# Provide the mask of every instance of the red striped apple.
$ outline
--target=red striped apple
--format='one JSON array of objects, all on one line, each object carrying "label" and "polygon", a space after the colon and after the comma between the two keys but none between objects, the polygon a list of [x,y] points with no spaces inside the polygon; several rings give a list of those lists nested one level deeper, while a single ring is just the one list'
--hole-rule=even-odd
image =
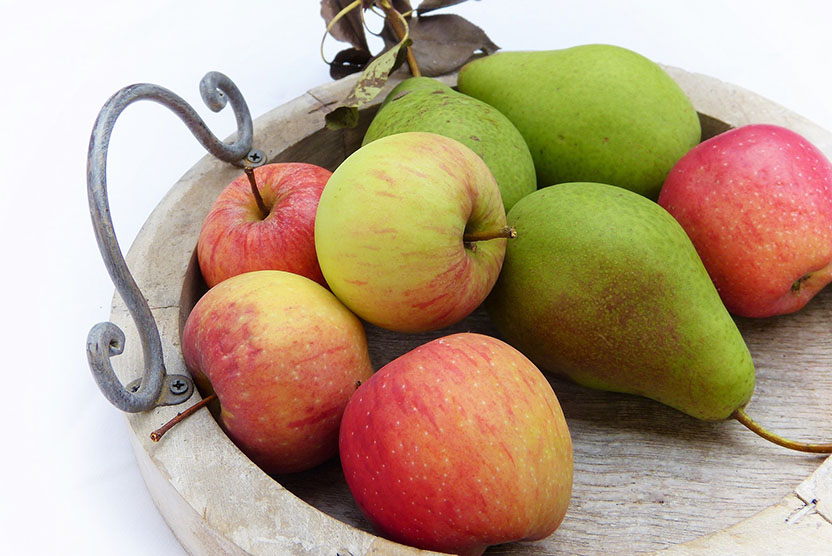
[{"label": "red striped apple", "polygon": [[299,274],[325,285],[314,247],[314,221],[320,196],[331,172],[315,165],[303,163],[276,163],[254,168],[254,178],[264,207],[259,206],[248,177],[244,174],[233,181],[219,195],[205,219],[199,237],[197,251],[200,268],[207,285],[211,287],[232,276],[254,270],[282,270]]},{"label": "red striped apple", "polygon": [[404,332],[433,330],[449,326],[471,313],[485,298],[493,286],[499,273],[505,252],[506,220],[499,189],[493,175],[479,156],[459,141],[431,133],[409,132],[385,137],[365,145],[346,159],[334,172],[321,196],[315,226],[315,243],[323,274],[332,291],[358,316],[378,326]]},{"label": "red striped apple", "polygon": [[372,371],[362,324],[325,288],[307,278],[283,271],[254,271],[229,278],[208,291],[197,303],[187,319],[182,340],[185,361],[203,395],[216,394],[221,407],[220,424],[234,443],[256,464],[269,474],[288,473],[311,468],[337,454],[340,418],[348,400],[360,382],[370,378]]},{"label": "red striped apple", "polygon": [[573,470],[571,438],[559,402],[543,374],[520,352],[496,338],[472,333],[460,333],[433,340],[387,364],[357,390],[345,409],[340,434],[340,456],[347,484],[359,507],[382,534],[395,541],[421,548],[463,555],[479,555],[490,545],[522,540],[539,540],[552,534],[564,518],[571,496]]},{"label": "red striped apple", "polygon": [[795,312],[800,309],[832,279],[832,164],[820,150],[799,134],[779,126],[754,124],[727,131],[700,144],[678,161],[664,183],[658,202],[679,221],[692,241],[728,310],[737,316],[764,317]]}]

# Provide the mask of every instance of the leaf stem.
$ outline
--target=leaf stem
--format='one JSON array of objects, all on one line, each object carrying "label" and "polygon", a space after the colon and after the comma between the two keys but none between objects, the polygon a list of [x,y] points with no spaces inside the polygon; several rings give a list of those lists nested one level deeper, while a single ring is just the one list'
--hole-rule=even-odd
[{"label": "leaf stem", "polygon": [[362,0],[354,0],[334,16],[327,26],[320,45],[320,53],[321,57],[326,64],[330,65],[330,61],[327,61],[324,51],[324,45],[326,38],[330,33],[335,24],[349,12],[362,4]]},{"label": "leaf stem", "polygon": [[162,426],[151,433],[150,437],[152,441],[157,442],[161,439],[163,435],[167,432],[174,426],[200,409],[205,406],[217,397],[216,394],[211,394],[187,409],[179,413],[173,418]]},{"label": "leaf stem", "polygon": [[832,453],[832,443],[821,444],[819,443],[805,443],[786,439],[764,428],[751,418],[744,410],[744,408],[738,408],[731,416],[749,429],[763,438],[779,446],[793,450],[810,453],[818,453],[825,454]]},{"label": "leaf stem", "polygon": [[[376,0],[376,4],[380,6],[384,12],[387,20],[390,24],[400,41],[403,41],[409,37],[409,30],[406,18],[392,6],[389,0]],[[411,74],[415,77],[420,77],[422,74],[419,67],[412,50],[411,46],[406,46],[406,54],[408,64],[411,70]]]},{"label": "leaf stem", "polygon": [[254,169],[248,166],[243,169],[248,178],[255,201],[261,214],[261,218],[264,219],[269,215],[269,209],[266,207],[258,188],[254,173]]}]

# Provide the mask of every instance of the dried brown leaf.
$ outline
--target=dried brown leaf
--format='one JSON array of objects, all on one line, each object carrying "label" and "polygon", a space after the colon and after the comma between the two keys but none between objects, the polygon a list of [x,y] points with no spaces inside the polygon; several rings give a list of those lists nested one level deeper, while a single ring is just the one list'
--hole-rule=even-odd
[{"label": "dried brown leaf", "polygon": [[406,14],[412,11],[412,8],[410,0],[392,0],[391,4],[395,10],[402,14]]},{"label": "dried brown leaf", "polygon": [[414,18],[410,22],[410,35],[413,41],[412,50],[423,76],[437,76],[455,71],[467,62],[475,53],[482,52],[490,55],[500,49],[485,33],[482,29],[460,16],[452,13]]},{"label": "dried brown leaf", "polygon": [[330,76],[334,79],[339,79],[360,71],[369,63],[372,58],[371,52],[354,48],[349,48],[338,52],[332,62],[330,62]]},{"label": "dried brown leaf", "polygon": [[[367,41],[363,24],[361,11],[363,5],[350,11],[334,24],[330,30],[330,34],[337,40],[351,44],[355,49],[367,51],[370,51]],[[352,0],[321,0],[321,15],[325,21],[325,25],[329,26],[331,22],[340,11],[352,3]]]},{"label": "dried brown leaf", "polygon": [[417,14],[420,16],[428,12],[444,8],[464,2],[468,0],[424,0],[416,7]]}]

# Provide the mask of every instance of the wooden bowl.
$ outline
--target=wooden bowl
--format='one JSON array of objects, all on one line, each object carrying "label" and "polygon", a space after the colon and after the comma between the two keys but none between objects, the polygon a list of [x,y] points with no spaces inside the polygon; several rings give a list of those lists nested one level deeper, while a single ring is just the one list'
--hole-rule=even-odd
[{"label": "wooden bowl", "polygon": [[[735,422],[701,422],[655,402],[638,397],[590,390],[551,378],[573,437],[575,468],[573,498],[564,522],[552,536],[540,542],[513,543],[490,548],[487,554],[628,554],[665,550],[667,554],[828,554],[832,543],[832,461],[782,449],[759,438]],[[285,554],[312,555],[430,554],[376,537],[352,500],[336,460],[302,474],[272,478],[255,466],[231,443],[208,411],[201,411],[173,429],[157,444],[148,435],[184,407],[164,407],[127,417],[139,466],[156,505],[188,553],[202,555]],[[798,314],[762,320],[737,319],[758,368],[758,386],[748,412],[773,431],[797,440],[829,440],[832,435],[832,347],[829,343],[829,324],[832,320],[832,288],[828,288]],[[195,247],[203,218],[220,190],[241,172],[207,155],[182,177],[152,213],[129,252],[128,263],[159,322],[168,373],[185,373],[179,339],[186,316],[205,289],[196,264]],[[359,128],[334,132],[322,128],[326,106],[345,97],[354,80],[350,78],[312,90],[255,121],[255,145],[272,161],[306,161],[333,169],[357,147],[377,105],[362,111]],[[779,124],[801,133],[832,158],[832,135],[800,117],[748,91],[702,75],[666,68],[692,99],[702,118],[704,138],[734,126],[755,123]],[[480,309],[451,330],[415,335],[393,334],[368,325],[367,334],[376,368],[419,344],[452,331],[470,330],[497,335]],[[126,333],[125,353],[112,362],[123,383],[138,377],[144,362],[135,326],[117,295],[111,317]],[[184,405],[198,402],[198,393]]]}]

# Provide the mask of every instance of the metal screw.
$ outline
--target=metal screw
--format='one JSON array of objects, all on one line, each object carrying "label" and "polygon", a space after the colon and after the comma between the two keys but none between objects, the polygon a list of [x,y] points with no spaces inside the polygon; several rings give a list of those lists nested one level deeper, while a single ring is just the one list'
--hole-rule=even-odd
[{"label": "metal screw", "polygon": [[169,389],[172,394],[177,395],[185,394],[188,390],[188,383],[181,379],[176,379],[170,383]]},{"label": "metal screw", "polygon": [[256,165],[260,165],[264,162],[265,156],[261,151],[257,150],[253,150],[248,153],[246,159],[248,162]]}]

